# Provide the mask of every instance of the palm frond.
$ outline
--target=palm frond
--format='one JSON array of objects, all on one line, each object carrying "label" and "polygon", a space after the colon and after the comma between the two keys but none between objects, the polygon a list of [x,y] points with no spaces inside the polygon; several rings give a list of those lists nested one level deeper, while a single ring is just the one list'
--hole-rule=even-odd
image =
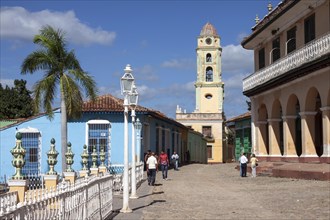
[{"label": "palm frond", "polygon": [[82,71],[70,70],[69,73],[74,76],[75,80],[79,82],[79,83],[82,87],[84,89],[85,95],[88,99],[95,100],[97,96],[98,91],[96,87],[96,83],[92,76],[91,76],[86,72]]},{"label": "palm frond", "polygon": [[[52,105],[56,92],[56,75],[52,74],[47,77],[42,79],[35,84],[33,88],[34,96],[36,103],[42,103],[42,106],[49,117],[51,120],[53,117]],[[39,111],[39,106],[38,109]]]},{"label": "palm frond", "polygon": [[63,92],[65,98],[65,102],[67,110],[67,116],[75,118],[81,116],[81,111],[83,103],[83,99],[81,95],[81,89],[79,85],[68,75],[67,74],[63,74],[61,78],[61,88]]},{"label": "palm frond", "polygon": [[21,66],[21,74],[32,73],[39,70],[47,70],[52,68],[54,61],[55,60],[51,57],[49,55],[46,51],[42,50],[37,50],[28,55],[23,61],[22,65]]}]

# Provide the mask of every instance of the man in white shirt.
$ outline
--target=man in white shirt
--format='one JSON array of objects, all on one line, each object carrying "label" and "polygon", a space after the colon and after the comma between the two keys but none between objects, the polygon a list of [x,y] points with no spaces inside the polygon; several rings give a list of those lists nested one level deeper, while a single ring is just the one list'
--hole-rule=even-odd
[{"label": "man in white shirt", "polygon": [[173,156],[172,154],[171,158],[174,163],[174,170],[178,170],[179,155],[175,152],[173,152]]},{"label": "man in white shirt", "polygon": [[244,151],[242,155],[240,158],[240,162],[242,173],[241,172],[241,177],[246,177],[247,175],[246,176],[247,170],[247,165],[248,159],[246,157]]},{"label": "man in white shirt", "polygon": [[152,152],[150,157],[148,158],[146,164],[147,162],[147,172],[149,172],[148,179],[148,185],[150,185],[154,186],[156,177],[156,171],[158,171],[157,158],[156,160],[155,154],[156,153]]}]

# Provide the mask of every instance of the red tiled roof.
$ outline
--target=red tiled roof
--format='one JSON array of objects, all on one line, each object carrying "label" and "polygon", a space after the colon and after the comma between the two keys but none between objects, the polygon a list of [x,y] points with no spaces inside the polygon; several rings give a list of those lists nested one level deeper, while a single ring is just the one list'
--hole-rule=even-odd
[{"label": "red tiled roof", "polygon": [[247,112],[243,114],[237,116],[227,120],[226,123],[231,122],[232,122],[243,119],[251,117],[251,112],[249,112],[251,111]]},{"label": "red tiled roof", "polygon": [[[85,112],[101,112],[99,111],[108,112],[123,112],[124,110],[124,105],[123,107],[124,100],[113,96],[109,94],[105,94],[107,95],[98,96],[96,101],[92,102],[93,101],[88,101],[84,103],[82,111]],[[178,122],[166,116],[166,115],[159,111],[137,105],[135,111],[138,112],[144,112],[148,114],[152,115],[161,119],[169,121],[178,125],[178,126],[185,127],[185,126]]]},{"label": "red tiled roof", "polygon": [[[96,101],[92,102],[93,101],[88,101],[84,102],[82,110],[84,112],[94,112],[98,111],[109,112],[123,112],[124,110],[124,105],[123,107],[124,100],[122,99],[117,98],[109,94],[108,94],[97,97]],[[135,111],[142,112],[153,111],[151,110],[141,106],[137,105]]]}]

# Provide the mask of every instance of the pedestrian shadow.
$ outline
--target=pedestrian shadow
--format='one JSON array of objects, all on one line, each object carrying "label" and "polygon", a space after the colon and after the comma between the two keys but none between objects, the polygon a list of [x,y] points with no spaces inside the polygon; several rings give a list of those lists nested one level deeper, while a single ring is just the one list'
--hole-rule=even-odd
[{"label": "pedestrian shadow", "polygon": [[138,197],[141,198],[142,198],[156,194],[162,194],[165,192],[161,191],[160,192],[156,192],[148,194],[141,196]]},{"label": "pedestrian shadow", "polygon": [[141,209],[152,205],[156,203],[159,203],[166,202],[166,200],[153,200],[152,202],[148,204],[143,206],[137,207],[131,210],[135,211],[139,209]]}]

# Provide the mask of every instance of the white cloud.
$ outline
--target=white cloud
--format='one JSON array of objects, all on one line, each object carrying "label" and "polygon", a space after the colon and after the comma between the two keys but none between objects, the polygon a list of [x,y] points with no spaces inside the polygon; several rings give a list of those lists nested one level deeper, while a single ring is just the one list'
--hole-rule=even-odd
[{"label": "white cloud", "polygon": [[26,40],[31,40],[36,33],[40,30],[42,26],[49,25],[61,29],[66,32],[67,40],[73,43],[86,45],[95,43],[105,45],[110,45],[116,39],[116,33],[103,30],[102,28],[92,28],[83,23],[78,19],[73,11],[68,11],[64,12],[44,10],[36,12],[31,12],[22,7],[2,7],[0,13],[0,35],[2,38]]},{"label": "white cloud", "polygon": [[14,80],[12,79],[6,79],[0,78],[0,83],[2,84],[3,88],[7,86],[6,85],[10,87],[14,87]]},{"label": "white cloud", "polygon": [[159,78],[159,77],[156,73],[156,71],[152,66],[147,64],[141,67],[137,67],[133,69],[133,74],[136,79],[136,82],[138,85],[139,81],[149,81],[154,82],[158,80]]},{"label": "white cloud", "polygon": [[223,47],[222,62],[222,72],[235,73],[239,72],[240,73],[244,72],[245,73],[249,72],[251,73],[253,69],[253,61],[254,63],[253,55],[253,51],[248,50],[244,49],[241,45],[231,45],[233,44]]},{"label": "white cloud", "polygon": [[236,73],[238,74],[230,75],[229,73],[230,77],[226,78],[223,79],[225,83],[225,89],[240,89],[241,91],[242,87],[242,83],[243,79],[245,76],[245,74],[240,73]]},{"label": "white cloud", "polygon": [[168,61],[164,61],[161,65],[163,67],[168,68],[185,69],[190,69],[195,68],[196,63],[194,62],[190,59],[172,59]]}]

